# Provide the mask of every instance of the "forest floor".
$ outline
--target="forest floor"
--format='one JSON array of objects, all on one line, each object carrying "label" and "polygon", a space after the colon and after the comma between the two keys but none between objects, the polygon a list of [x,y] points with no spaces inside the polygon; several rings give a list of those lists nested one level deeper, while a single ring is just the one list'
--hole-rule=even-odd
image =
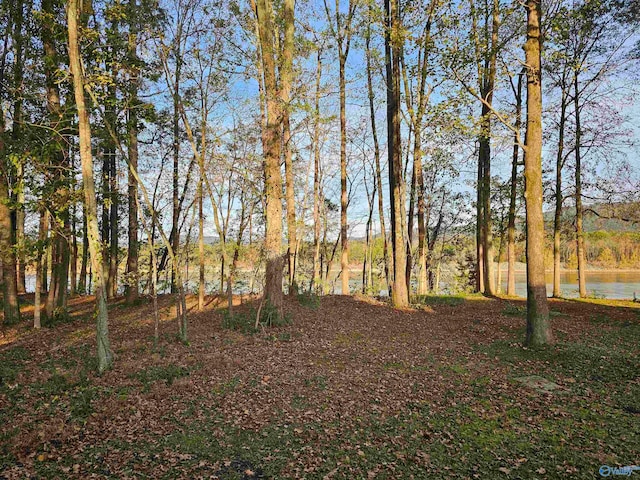
[{"label": "forest floor", "polygon": [[[597,478],[600,465],[625,466],[640,463],[640,305],[629,302],[551,300],[555,346],[535,350],[524,348],[525,308],[523,300],[450,297],[429,297],[420,308],[399,310],[363,297],[320,297],[287,298],[285,309],[293,323],[248,334],[223,328],[223,310],[212,297],[204,312],[197,312],[190,297],[189,345],[178,343],[169,297],[161,298],[160,344],[154,349],[151,303],[130,307],[117,300],[110,305],[110,338],[115,357],[113,368],[97,377],[92,298],[78,297],[71,300],[71,320],[38,331],[28,329],[30,309],[25,307],[23,325],[0,332],[0,478],[345,478],[491,478]],[[233,310],[246,315],[257,303],[246,303]]]}]

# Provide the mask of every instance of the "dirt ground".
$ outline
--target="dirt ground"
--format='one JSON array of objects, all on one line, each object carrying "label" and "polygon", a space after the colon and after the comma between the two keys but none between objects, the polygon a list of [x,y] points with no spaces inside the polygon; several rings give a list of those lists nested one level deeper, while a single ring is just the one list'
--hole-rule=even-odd
[{"label": "dirt ground", "polygon": [[[311,305],[289,297],[284,310],[293,323],[248,334],[222,328],[223,312],[219,299],[209,298],[204,312],[196,312],[195,298],[189,298],[189,345],[176,341],[177,326],[169,298],[161,298],[160,344],[154,350],[151,302],[129,308],[119,300],[110,305],[110,338],[115,357],[114,367],[101,376],[95,375],[93,303],[88,296],[71,300],[72,320],[36,332],[28,328],[30,309],[25,307],[23,324],[0,333],[0,478],[568,478],[594,478],[601,463],[632,465],[640,459],[639,412],[634,402],[640,378],[638,304],[551,300],[553,330],[559,346],[535,353],[519,345],[524,336],[524,301],[470,297],[459,301],[438,300],[426,306],[401,311],[366,297],[328,296]],[[518,381],[519,375],[538,374],[558,384],[553,393],[535,391]],[[248,315],[256,300],[236,298],[235,313]]]}]

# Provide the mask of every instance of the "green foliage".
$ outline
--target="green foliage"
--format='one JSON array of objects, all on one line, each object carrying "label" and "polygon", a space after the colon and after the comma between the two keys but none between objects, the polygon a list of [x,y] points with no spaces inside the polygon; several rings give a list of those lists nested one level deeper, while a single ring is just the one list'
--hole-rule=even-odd
[{"label": "green foliage", "polygon": [[320,305],[320,298],[316,293],[306,291],[301,293],[297,294],[297,299],[300,305],[309,308],[313,310],[317,310]]},{"label": "green foliage", "polygon": [[15,347],[0,354],[0,388],[6,387],[6,385],[15,381],[18,374],[23,368],[23,363],[31,357],[28,351],[22,347]]},{"label": "green foliage", "polygon": [[527,309],[525,305],[516,305],[511,303],[507,303],[502,312],[504,315],[525,317],[527,313]]},{"label": "green foliage", "polygon": [[235,376],[227,381],[220,384],[213,389],[213,393],[217,395],[223,396],[229,392],[233,392],[236,388],[241,382],[240,377]]},{"label": "green foliage", "polygon": [[[257,332],[256,327],[256,322],[257,312],[252,306],[248,312],[238,312],[231,314],[226,309],[223,314],[222,327],[231,330],[238,331],[244,334],[252,334]],[[260,311],[260,318],[258,322],[258,326],[263,328],[270,327],[279,327],[289,325],[293,322],[290,315],[284,315],[275,307],[267,301],[262,307]]]},{"label": "green foliage", "polygon": [[164,381],[168,385],[172,385],[175,380],[190,375],[190,370],[186,367],[180,366],[172,364],[161,366],[154,366],[139,371],[131,376],[141,382],[143,387],[143,392],[149,392],[153,384],[158,381]]},{"label": "green foliage", "polygon": [[256,332],[255,327],[255,319],[256,313],[252,308],[248,313],[235,313],[231,314],[228,309],[223,312],[222,328],[230,330],[238,331],[244,334],[252,334]]},{"label": "green foliage", "polygon": [[58,325],[63,324],[71,323],[73,321],[73,317],[70,316],[67,309],[60,307],[56,307],[53,312],[51,316],[43,315],[42,318],[42,325],[48,328],[52,328]]},{"label": "green foliage", "polygon": [[411,297],[411,304],[435,306],[439,305],[456,306],[463,304],[466,300],[464,296],[460,295],[416,295]]}]

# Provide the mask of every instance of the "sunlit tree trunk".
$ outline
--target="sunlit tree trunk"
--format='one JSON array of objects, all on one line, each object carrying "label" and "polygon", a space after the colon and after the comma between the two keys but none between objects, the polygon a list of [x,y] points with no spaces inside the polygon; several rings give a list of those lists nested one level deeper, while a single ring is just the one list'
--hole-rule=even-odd
[{"label": "sunlit tree trunk", "polygon": [[[127,281],[125,293],[127,304],[135,303],[139,295],[139,266],[138,213],[138,187],[136,178],[129,169],[128,174],[128,229],[127,274]],[[128,38],[128,50],[130,61],[134,63],[129,67],[131,71],[130,76],[128,119],[127,125],[128,135],[128,150],[129,162],[132,168],[138,170],[138,113],[137,109],[139,105],[138,95],[139,81],[139,69],[135,63],[138,58],[137,51],[137,28],[133,26],[134,20]],[[129,4],[133,12],[137,7],[137,0],[130,0]]]},{"label": "sunlit tree trunk", "polygon": [[347,139],[346,122],[346,64],[350,49],[352,34],[351,26],[357,2],[350,0],[346,16],[340,12],[340,0],[335,0],[335,11],[332,19],[326,0],[325,7],[328,22],[336,24],[329,27],[336,42],[339,68],[338,73],[339,99],[340,111],[339,115],[340,125],[340,183],[341,187],[340,202],[341,211],[340,222],[341,256],[341,294],[346,295],[350,294],[349,279],[349,266],[348,223],[347,159],[346,148]]},{"label": "sunlit tree trunk", "polygon": [[[51,20],[42,22],[41,34],[45,60],[44,64],[47,108],[49,119],[49,126],[53,132],[52,147],[50,156],[52,193],[49,198],[50,206],[53,215],[50,219],[52,227],[51,251],[50,260],[51,272],[46,305],[47,316],[52,316],[55,309],[64,316],[67,302],[67,289],[69,262],[69,245],[67,241],[69,226],[69,194],[68,175],[69,167],[68,151],[64,131],[66,123],[61,106],[60,94],[58,82],[58,55],[55,42],[55,22]],[[42,9],[44,14],[55,20],[56,16],[54,5],[54,0],[43,0]]]},{"label": "sunlit tree trunk", "polygon": [[507,286],[507,295],[512,296],[516,296],[515,285],[515,265],[516,259],[515,248],[516,240],[515,242],[516,230],[515,224],[516,218],[516,203],[518,192],[518,171],[519,153],[520,149],[519,140],[521,128],[522,106],[522,80],[525,72],[523,70],[518,76],[516,91],[516,103],[515,122],[514,127],[516,131],[514,140],[511,170],[510,198],[508,218],[507,235],[507,255],[508,259]]},{"label": "sunlit tree trunk", "polygon": [[[390,271],[389,248],[387,239],[384,210],[384,205],[380,159],[380,152],[377,132],[375,112],[375,98],[373,89],[372,72],[372,62],[370,44],[370,22],[368,22],[365,39],[366,51],[367,82],[369,105],[370,117],[374,147],[375,172],[378,195],[378,206],[380,229],[380,233],[383,243],[383,251],[384,269],[385,277],[389,294],[391,293],[391,282]],[[371,17],[371,5],[369,11]]]},{"label": "sunlit tree trunk", "polygon": [[93,163],[91,147],[91,132],[88,112],[85,105],[84,90],[85,85],[80,56],[80,51],[78,39],[78,18],[81,14],[77,0],[69,0],[67,5],[69,58],[78,117],[78,123],[83,184],[84,188],[89,242],[92,266],[96,281],[96,292],[97,314],[96,318],[98,371],[103,372],[111,365],[113,356],[111,351],[108,334],[108,317],[106,291],[102,267],[101,250],[99,235],[95,189],[93,175]]},{"label": "sunlit tree trunk", "polygon": [[41,208],[38,235],[38,241],[36,259],[34,306],[34,328],[38,329],[41,328],[41,304],[42,282],[43,254],[44,248],[44,244],[46,240],[48,224],[48,213],[46,208]]},{"label": "sunlit tree trunk", "polygon": [[[82,233],[83,237],[82,248],[82,254],[81,265],[78,283],[77,291],[82,294],[86,294],[88,290],[87,287],[87,268],[89,252],[88,249],[87,223],[86,218],[86,212],[83,206],[83,222]],[[46,239],[46,232],[45,237]]]},{"label": "sunlit tree trunk", "polygon": [[385,0],[386,23],[385,28],[385,47],[387,90],[387,110],[389,182],[391,209],[392,246],[393,254],[394,271],[391,297],[393,305],[397,307],[403,307],[409,305],[409,300],[406,279],[406,250],[402,204],[404,203],[403,192],[403,174],[401,150],[400,121],[400,48],[399,42],[400,30],[397,0]]},{"label": "sunlit tree trunk", "polygon": [[584,240],[583,219],[582,190],[581,146],[581,137],[582,133],[580,119],[580,109],[579,100],[580,96],[579,83],[579,75],[577,71],[574,74],[574,97],[575,135],[575,196],[576,218],[576,251],[577,255],[579,294],[581,298],[587,297],[586,284],[586,266]]},{"label": "sunlit tree trunk", "polygon": [[322,49],[318,48],[317,55],[316,82],[315,86],[314,109],[313,153],[314,157],[313,200],[314,242],[313,273],[310,288],[311,292],[319,292],[321,283],[320,272],[320,231],[321,227],[320,214],[321,203],[320,194],[320,175],[321,175],[320,162],[320,94],[322,70]]},{"label": "sunlit tree trunk", "polygon": [[561,235],[562,213],[563,198],[562,189],[562,171],[564,163],[564,142],[566,118],[566,96],[564,90],[561,95],[561,99],[558,138],[558,146],[556,160],[555,199],[554,228],[553,230],[554,238],[553,256],[554,262],[553,289],[553,296],[559,298],[562,294],[560,285],[561,285],[560,271],[561,267]]},{"label": "sunlit tree trunk", "polygon": [[[266,149],[264,153],[265,197],[266,206],[265,211],[266,226],[265,231],[265,252],[266,260],[265,289],[264,294],[267,301],[277,308],[281,308],[283,300],[282,283],[283,269],[282,246],[282,176],[280,167],[282,112],[282,108],[279,101],[276,74],[276,55],[273,44],[273,38],[274,30],[270,13],[272,9],[270,0],[257,0],[256,7],[263,71],[266,102],[266,128],[264,134],[264,140]],[[293,12],[285,12],[285,21],[293,21]],[[285,9],[290,8],[292,2],[286,1]]]},{"label": "sunlit tree trunk", "polygon": [[3,138],[5,131],[5,126],[4,111],[0,108],[0,261],[2,265],[2,284],[3,302],[4,324],[13,324],[19,322],[20,318],[20,313],[18,297],[15,250],[11,240],[11,233],[12,229],[8,181],[9,176],[6,171],[7,159]]},{"label": "sunlit tree trunk", "polygon": [[292,153],[291,124],[290,126],[291,105],[290,101],[293,70],[294,36],[294,0],[285,0],[284,5],[285,26],[284,31],[284,39],[281,58],[280,75],[280,96],[282,104],[282,120],[283,136],[282,143],[284,151],[287,220],[287,232],[288,246],[287,251],[289,294],[296,294],[298,290],[296,279],[297,247],[297,231],[295,205],[295,191]]},{"label": "sunlit tree trunk", "polygon": [[524,47],[527,72],[527,124],[524,155],[525,171],[526,230],[527,236],[526,246],[527,268],[527,326],[525,344],[530,345],[543,345],[552,342],[552,334],[549,323],[549,310],[546,292],[544,253],[544,231],[542,175],[541,157],[542,153],[542,96],[541,73],[541,56],[542,40],[540,28],[541,7],[540,0],[527,0],[526,8],[527,14],[527,39]]}]

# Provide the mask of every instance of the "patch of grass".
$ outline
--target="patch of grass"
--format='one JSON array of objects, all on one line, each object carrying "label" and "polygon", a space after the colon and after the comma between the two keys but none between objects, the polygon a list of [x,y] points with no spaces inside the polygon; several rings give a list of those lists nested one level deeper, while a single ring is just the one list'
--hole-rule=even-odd
[{"label": "patch of grass", "polygon": [[295,395],[292,397],[291,404],[292,408],[300,410],[306,409],[309,407],[309,403],[305,397],[300,395]]},{"label": "patch of grass", "polygon": [[252,334],[256,332],[255,325],[255,313],[252,308],[249,313],[236,313],[230,314],[228,310],[225,310],[223,314],[222,327],[229,330],[238,331],[244,334]]},{"label": "patch of grass", "polygon": [[149,392],[153,384],[158,381],[163,381],[168,385],[172,385],[175,380],[189,375],[190,373],[189,369],[185,367],[173,364],[169,364],[164,366],[154,366],[141,370],[130,376],[140,381],[143,387],[143,392]]},{"label": "patch of grass", "polygon": [[312,292],[306,292],[297,294],[296,298],[300,305],[309,308],[313,310],[317,310],[320,305],[320,297],[316,294]]},{"label": "patch of grass", "polygon": [[445,305],[446,306],[457,306],[465,303],[466,299],[463,295],[415,295],[411,297],[411,303],[416,305],[439,306]]},{"label": "patch of grass", "polygon": [[502,315],[514,316],[518,316],[525,317],[527,313],[526,305],[516,305],[511,303],[507,303],[502,311]]},{"label": "patch of grass", "polygon": [[234,376],[233,378],[214,387],[213,392],[214,394],[222,396],[226,395],[228,393],[233,392],[236,388],[241,382],[240,377]]},{"label": "patch of grass", "polygon": [[355,331],[350,332],[346,333],[339,332],[335,337],[333,341],[336,345],[345,346],[349,346],[361,343],[365,341],[365,337],[361,332]]},{"label": "patch of grass", "polygon": [[[231,330],[238,331],[246,335],[255,334],[257,331],[255,327],[256,323],[257,312],[253,307],[247,312],[241,312],[231,315],[227,309],[223,313],[222,327]],[[277,327],[289,325],[293,322],[289,315],[284,315],[274,306],[267,302],[263,306],[260,312],[260,318],[258,325],[262,327]]]},{"label": "patch of grass", "polygon": [[82,386],[77,386],[74,391],[70,399],[70,410],[71,418],[77,421],[85,421],[94,411],[92,402],[98,398],[100,393],[99,389],[93,386],[87,385]]},{"label": "patch of grass", "polygon": [[385,362],[382,367],[386,370],[397,370],[402,371],[407,370],[403,362]]},{"label": "patch of grass", "polygon": [[280,334],[279,332],[277,339],[282,342],[290,342],[291,340],[291,333],[289,332],[281,332]]},{"label": "patch of grass", "polygon": [[437,369],[444,373],[451,372],[449,373],[454,373],[457,375],[465,375],[469,373],[468,369],[462,365],[456,364],[450,364],[446,365],[442,365]]},{"label": "patch of grass", "polygon": [[[479,347],[487,354],[511,365],[515,370],[522,371],[539,370],[545,373],[572,377],[579,381],[592,382],[615,383],[632,381],[638,377],[640,370],[640,357],[630,348],[625,348],[614,334],[610,341],[586,343],[558,343],[554,345],[534,349],[525,347],[517,343],[506,341],[497,341],[487,346]],[[634,336],[637,342],[639,337]]]},{"label": "patch of grass", "polygon": [[312,387],[316,388],[320,390],[326,390],[327,386],[327,379],[325,376],[321,375],[317,375],[309,379],[304,379],[304,383],[306,387]]},{"label": "patch of grass", "polygon": [[608,315],[599,313],[599,314],[592,315],[589,320],[592,325],[610,325],[611,323],[611,319]]},{"label": "patch of grass", "polygon": [[58,325],[63,324],[71,323],[74,319],[67,310],[61,307],[56,307],[51,316],[43,315],[42,321],[42,325],[48,328],[52,328]]},{"label": "patch of grass", "polygon": [[15,347],[0,354],[0,388],[7,386],[7,384],[13,383],[19,373],[24,367],[24,362],[30,358],[30,354],[24,347]]},{"label": "patch of grass", "polygon": [[260,323],[267,327],[275,327],[286,326],[292,324],[292,320],[290,315],[283,315],[278,308],[274,306],[270,303],[266,302],[263,307],[260,313]]}]

